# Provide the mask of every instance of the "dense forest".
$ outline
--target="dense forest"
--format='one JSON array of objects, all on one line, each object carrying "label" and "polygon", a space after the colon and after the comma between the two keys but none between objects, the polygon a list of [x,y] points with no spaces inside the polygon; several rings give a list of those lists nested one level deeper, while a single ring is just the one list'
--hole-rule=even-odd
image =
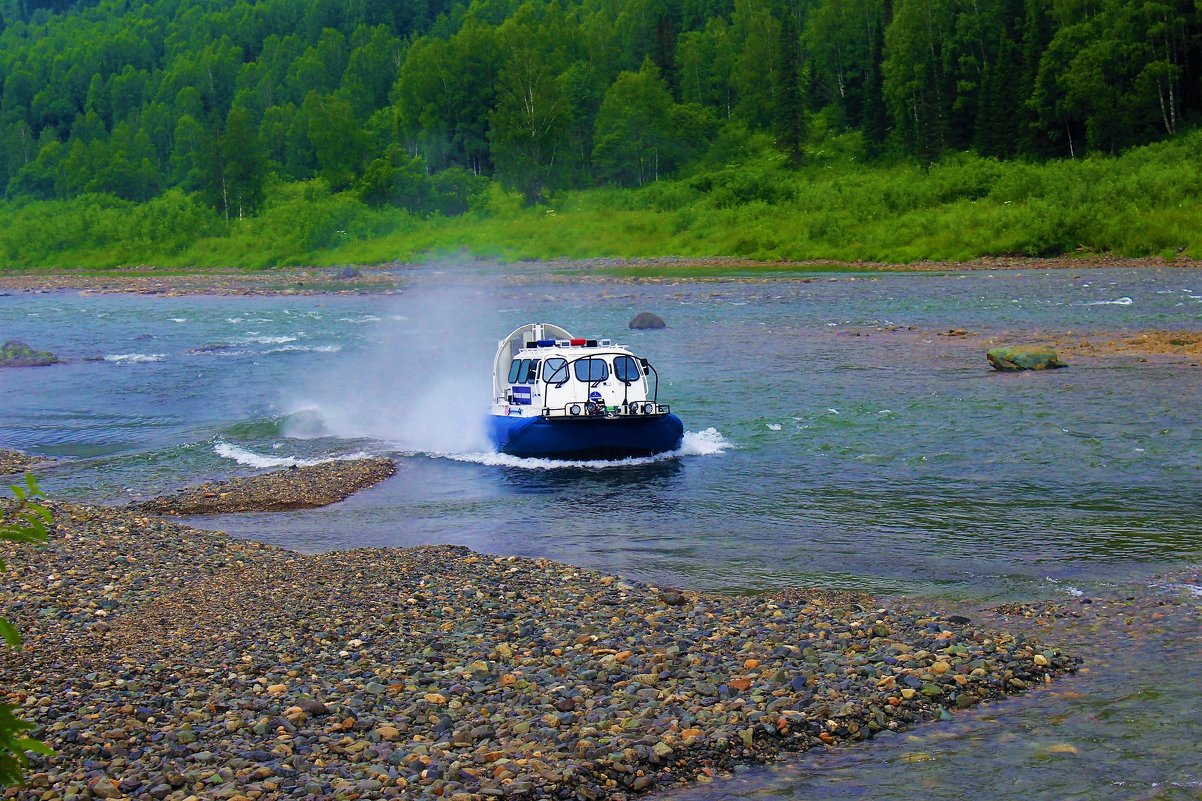
[{"label": "dense forest", "polygon": [[[200,234],[260,213],[273,197],[344,196],[369,208],[402,210],[417,217],[459,214],[481,204],[495,183],[535,206],[558,191],[601,186],[640,187],[671,177],[691,177],[693,190],[707,191],[707,175],[770,151],[795,170],[835,147],[852,163],[928,165],[963,151],[998,160],[1039,161],[1111,153],[1174,136],[1202,112],[1202,6],[1191,0],[477,0],[105,0],[0,0],[0,173],[10,208],[41,201],[76,201],[93,195],[141,204],[154,199],[162,214],[192,221]],[[771,186],[759,185],[739,202],[776,202]]]}]

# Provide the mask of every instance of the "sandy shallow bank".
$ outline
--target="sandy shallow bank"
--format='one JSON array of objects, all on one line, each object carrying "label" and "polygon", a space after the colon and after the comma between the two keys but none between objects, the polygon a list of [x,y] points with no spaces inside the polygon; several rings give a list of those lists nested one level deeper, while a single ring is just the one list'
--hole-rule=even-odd
[{"label": "sandy shallow bank", "polygon": [[198,515],[235,512],[280,511],[315,508],[336,503],[363,489],[384,481],[396,473],[396,464],[386,457],[329,461],[314,465],[297,466],[260,475],[236,478],[182,489],[175,494],[153,499],[137,504],[137,509],[149,514],[176,515]]},{"label": "sandy shallow bank", "polygon": [[981,364],[985,362],[985,352],[990,348],[1007,345],[1039,345],[1053,348],[1068,364],[1122,360],[1198,367],[1202,362],[1202,332],[1159,330],[1076,333],[1069,331],[1050,331],[980,332],[957,328],[935,331],[922,329],[916,326],[841,327],[833,337],[868,337],[888,343],[900,342],[912,347],[924,347],[941,355],[964,358],[964,351],[978,351]]},{"label": "sandy shallow bank", "polygon": [[[205,294],[231,295],[391,294],[399,291],[423,264],[394,262],[353,268],[323,267],[294,267],[255,271],[228,269],[177,270],[142,267],[100,271],[64,270],[0,271],[0,292],[40,292],[75,290],[91,293],[127,293],[172,296]],[[1064,257],[985,257],[967,261],[926,261],[901,264],[840,260],[760,261],[732,257],[686,258],[681,257],[557,259],[507,262],[456,260],[447,269],[488,267],[505,274],[507,265],[517,274],[531,272],[579,274],[568,278],[604,278],[609,281],[688,280],[693,270],[701,280],[739,280],[742,272],[751,280],[764,280],[764,273],[820,271],[876,271],[935,272],[1112,268],[1202,268],[1202,260],[1150,257],[1130,258],[1106,256]]]},{"label": "sandy shallow bank", "polygon": [[1056,649],[940,612],[884,609],[867,596],[809,591],[748,598],[657,589],[552,561],[488,556],[453,546],[354,550],[307,556],[112,508],[55,504],[56,529],[47,548],[5,549],[13,570],[0,591],[0,604],[27,635],[23,652],[0,654],[1,698],[38,723],[60,756],[36,762],[22,799],[363,797],[522,798],[611,798],[715,775],[741,762],[768,760],[779,753],[884,736],[1050,682],[1077,662]]}]

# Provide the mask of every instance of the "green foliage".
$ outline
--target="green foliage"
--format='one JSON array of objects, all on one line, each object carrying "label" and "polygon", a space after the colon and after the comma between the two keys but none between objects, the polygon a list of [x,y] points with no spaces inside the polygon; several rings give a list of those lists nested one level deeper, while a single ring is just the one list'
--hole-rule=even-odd
[{"label": "green foliage", "polygon": [[832,132],[823,115],[811,115],[806,128],[826,138],[807,144],[803,165],[795,168],[766,135],[732,124],[722,127],[692,173],[635,187],[556,191],[531,208],[520,193],[460,167],[429,174],[422,160],[397,148],[388,160],[370,164],[354,189],[336,193],[322,180],[268,186],[259,215],[227,223],[197,196],[173,190],[143,205],[103,195],[0,206],[0,267],[125,265],[270,267],[278,265],[366,263],[461,252],[499,258],[693,256],[741,255],[758,259],[814,259],[906,262],[923,259],[965,259],[986,255],[1050,255],[1103,252],[1132,256],[1202,253],[1202,157],[1202,130],[1120,155],[1036,164],[958,153],[924,168],[909,162],[865,166],[862,136]]},{"label": "green foliage", "polygon": [[670,171],[670,150],[673,101],[656,68],[648,59],[638,72],[622,72],[607,92],[597,116],[593,161],[602,176],[622,185],[639,186],[659,178],[661,170],[666,174]]},{"label": "green foliage", "polygon": [[[467,246],[479,252],[643,252],[831,255],[838,258],[996,252],[1052,253],[1084,246],[1126,252],[1173,251],[1187,242],[1196,196],[1159,168],[1136,179],[1132,164],[1173,150],[1182,156],[1182,175],[1196,176],[1196,155],[1176,148],[1202,114],[1202,8],[1196,1],[896,0],[730,0],[676,4],[652,0],[425,0],[421,3],[204,0],[65,1],[31,15],[29,3],[0,3],[0,264],[116,266],[129,263],[270,265],[383,253],[386,242],[403,252]],[[1170,189],[1178,204],[1114,194],[1108,211],[1078,176],[1106,184]],[[594,224],[605,209],[632,215],[605,229],[623,241],[575,228],[568,216]],[[454,241],[460,214],[472,218],[472,236]],[[508,208],[516,196],[543,214]],[[1158,141],[1167,148],[1139,157],[1139,148]]]},{"label": "green foliage", "polygon": [[425,0],[421,3],[204,0],[99,0],[95,4],[65,1],[31,15],[33,3],[7,3],[0,12],[0,182],[9,201],[64,200],[99,194],[142,203],[172,190],[197,193],[226,220],[250,218],[265,206],[267,186],[321,179],[335,192],[353,189],[372,206],[392,205],[423,215],[440,207],[398,152],[419,160],[430,179],[451,168],[498,180],[533,204],[556,192],[608,182],[627,187],[696,174],[714,162],[715,137],[734,129],[765,138],[794,165],[818,143],[859,132],[860,160],[905,157],[927,166],[948,153],[1037,158],[1108,154],[1177,135],[1202,113],[1202,7],[1194,0],[1099,0],[1091,4],[1020,0],[834,0],[689,2],[572,0]]},{"label": "green foliage", "polygon": [[[10,486],[16,500],[9,504],[0,520],[0,541],[23,543],[44,543],[47,538],[47,526],[53,521],[49,510],[34,500],[44,495],[32,474],[26,474],[24,485],[17,484]],[[49,755],[53,753],[48,747],[35,739],[23,736],[34,725],[17,717],[12,706],[0,704],[0,786],[8,786],[20,783],[27,760],[25,754],[29,751]],[[8,647],[18,647],[21,643],[19,632],[7,619],[0,617],[0,637]],[[0,559],[0,571],[7,570],[7,565]]]}]

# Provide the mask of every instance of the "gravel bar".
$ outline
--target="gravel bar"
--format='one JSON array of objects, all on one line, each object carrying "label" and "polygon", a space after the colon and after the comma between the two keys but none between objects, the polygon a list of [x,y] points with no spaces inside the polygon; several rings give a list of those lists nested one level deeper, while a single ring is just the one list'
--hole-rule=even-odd
[{"label": "gravel bar", "polygon": [[13,450],[0,448],[0,476],[5,476],[21,474],[36,466],[43,466],[53,461],[47,457],[36,456]]},{"label": "gravel bar", "polygon": [[454,546],[351,550],[310,556],[195,529],[132,511],[55,503],[56,527],[46,548],[0,546],[12,569],[0,591],[0,604],[26,634],[23,651],[0,654],[0,697],[38,725],[58,756],[35,759],[27,787],[7,793],[18,799],[273,799],[277,798],[612,799],[717,775],[741,763],[770,760],[779,753],[872,739],[1051,682],[1080,661],[1037,642],[977,626],[962,616],[879,608],[868,596],[807,590],[738,597],[659,589],[549,560],[487,556]]},{"label": "gravel bar", "polygon": [[237,512],[276,511],[316,508],[341,501],[358,491],[382,482],[396,473],[396,464],[385,457],[353,460],[339,460],[290,468],[250,477],[241,477],[179,490],[175,495],[157,498],[138,504],[137,509],[150,514],[169,515],[196,515]]}]

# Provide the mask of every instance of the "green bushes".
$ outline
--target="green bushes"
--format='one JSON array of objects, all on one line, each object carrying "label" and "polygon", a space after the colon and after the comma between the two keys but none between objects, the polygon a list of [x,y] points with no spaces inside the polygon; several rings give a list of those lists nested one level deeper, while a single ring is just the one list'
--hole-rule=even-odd
[{"label": "green bushes", "polygon": [[[47,526],[51,521],[50,511],[34,501],[43,494],[31,474],[26,474],[24,486],[18,484],[11,487],[16,499],[0,516],[0,541],[24,543],[41,543],[47,540]],[[26,761],[25,752],[30,751],[48,755],[54,753],[39,741],[23,736],[33,725],[15,716],[13,707],[0,703],[0,787],[19,784]],[[21,642],[20,632],[6,619],[0,616],[0,640],[9,647],[19,647]],[[6,564],[0,559],[0,573],[6,569]]]},{"label": "green bushes", "polygon": [[756,140],[718,134],[709,168],[676,179],[652,182],[638,189],[601,188],[553,193],[544,207],[528,208],[519,194],[465,170],[446,170],[428,177],[403,160],[381,166],[373,182],[336,194],[321,180],[268,186],[266,205],[257,217],[226,222],[194,196],[174,190],[142,205],[104,195],[85,195],[70,200],[0,205],[0,267],[153,265],[246,267],[386,261],[465,253],[496,258],[739,256],[758,259],[815,259],[905,262],[921,259],[963,259],[991,255],[1054,255],[1081,251],[1134,256],[1202,253],[1202,134],[1201,130],[1113,158],[1101,157],[1038,164],[957,154],[927,168],[911,163],[862,165],[845,136],[823,142],[801,169],[790,169],[777,153]]}]

